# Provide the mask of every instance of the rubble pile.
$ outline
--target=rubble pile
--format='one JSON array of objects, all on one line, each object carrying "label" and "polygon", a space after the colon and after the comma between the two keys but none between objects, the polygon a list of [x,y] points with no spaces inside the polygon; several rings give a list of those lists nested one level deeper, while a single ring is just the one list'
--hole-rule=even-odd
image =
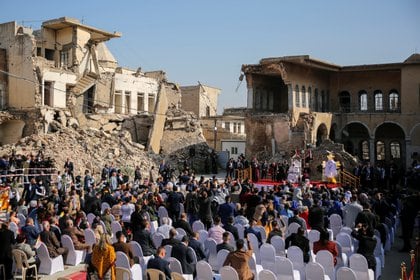
[{"label": "rubble pile", "polygon": [[165,157],[165,162],[170,164],[176,171],[183,170],[185,164],[187,164],[189,168],[193,169],[196,173],[206,174],[210,173],[211,165],[211,160],[210,155],[212,151],[205,141],[200,143],[188,146],[185,146],[182,148],[172,152]]},{"label": "rubble pile", "polygon": [[129,132],[122,130],[113,130],[109,132],[93,128],[82,129],[78,128],[60,126],[60,128],[57,132],[40,135],[36,134],[23,138],[16,143],[5,145],[0,147],[0,155],[10,155],[14,149],[16,154],[27,156],[31,154],[36,155],[41,152],[45,159],[50,158],[54,161],[57,169],[62,171],[66,159],[69,158],[73,161],[76,174],[84,174],[85,169],[90,170],[95,176],[99,176],[102,169],[105,164],[113,163],[131,177],[133,176],[135,166],[140,165],[143,176],[148,176],[151,165],[157,166],[159,160],[159,156],[148,154],[142,145],[131,141],[131,136]]}]

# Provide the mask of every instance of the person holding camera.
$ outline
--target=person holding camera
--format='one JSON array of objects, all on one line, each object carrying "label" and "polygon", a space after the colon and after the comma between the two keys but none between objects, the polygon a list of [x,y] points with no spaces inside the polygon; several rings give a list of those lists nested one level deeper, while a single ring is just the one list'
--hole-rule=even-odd
[{"label": "person holding camera", "polygon": [[377,241],[374,236],[374,229],[367,223],[358,223],[354,229],[351,234],[354,238],[358,240],[359,242],[357,253],[363,255],[366,259],[368,264],[368,268],[376,272],[376,261],[374,253]]}]

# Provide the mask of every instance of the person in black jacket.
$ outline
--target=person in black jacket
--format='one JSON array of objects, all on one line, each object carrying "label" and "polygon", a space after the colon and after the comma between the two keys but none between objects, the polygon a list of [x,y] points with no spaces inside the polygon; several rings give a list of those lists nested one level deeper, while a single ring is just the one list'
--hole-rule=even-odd
[{"label": "person in black jacket", "polygon": [[205,225],[207,230],[211,227],[213,221],[211,207],[211,197],[208,197],[208,192],[204,190],[200,192],[199,197],[199,217],[201,221]]},{"label": "person in black jacket", "polygon": [[359,243],[357,253],[363,255],[366,259],[368,264],[368,268],[376,272],[376,259],[374,253],[377,241],[374,237],[374,230],[366,223],[360,223],[356,225],[356,229],[352,231],[351,235],[360,242]]},{"label": "person in black jacket", "polygon": [[193,263],[194,259],[192,253],[188,248],[189,239],[188,236],[183,236],[183,237],[180,243],[173,246],[171,254],[171,256],[179,260],[181,264],[182,268],[183,274],[191,274],[195,275],[195,264]]},{"label": "person in black jacket", "polygon": [[229,244],[230,239],[230,235],[229,232],[225,231],[223,234],[223,242],[217,245],[216,249],[217,251],[218,252],[223,249],[228,250],[230,252],[236,251],[235,250],[233,246]]},{"label": "person in black jacket", "polygon": [[164,259],[164,258],[166,254],[165,248],[161,246],[161,247],[158,248],[156,253],[155,258],[153,258],[148,261],[147,268],[160,270],[161,271],[165,273],[166,279],[166,280],[170,280],[171,278],[171,271],[169,267],[169,262]]},{"label": "person in black jacket", "polygon": [[184,198],[182,194],[178,192],[178,188],[177,186],[173,186],[173,191],[169,193],[167,200],[166,200],[169,217],[171,218],[173,222],[175,222],[179,219],[180,211],[181,211],[180,204],[184,202]]},{"label": "person in black jacket", "polygon": [[227,220],[227,224],[224,225],[224,229],[232,233],[235,239],[235,241],[239,239],[238,229],[233,225],[234,218],[231,215]]},{"label": "person in black jacket", "polygon": [[5,267],[6,279],[11,279],[12,277],[12,263],[13,265],[11,249],[12,251],[12,245],[16,243],[15,242],[14,233],[10,230],[8,229],[8,225],[4,223],[0,223],[0,238],[2,246],[1,245],[0,256],[0,264],[4,264]]},{"label": "person in black jacket", "polygon": [[146,220],[142,220],[140,228],[141,229],[133,233],[133,240],[137,242],[138,242],[142,249],[143,253],[144,256],[148,256],[152,255],[156,253],[156,249],[152,239],[151,234],[149,230],[150,226],[150,223]]},{"label": "person in black jacket", "polygon": [[171,228],[171,230],[169,232],[169,238],[166,238],[162,240],[161,246],[169,245],[173,246],[179,244],[180,242],[179,240],[175,238],[177,234],[177,232],[175,228]]},{"label": "person in black jacket", "polygon": [[204,245],[200,242],[198,240],[199,236],[198,232],[194,232],[190,240],[188,245],[194,250],[196,254],[197,260],[198,261],[206,259],[206,256],[204,250]]},{"label": "person in black jacket", "polygon": [[186,213],[182,213],[181,215],[181,219],[174,223],[173,222],[173,227],[176,228],[181,228],[185,230],[185,231],[188,235],[190,238],[193,234],[193,232],[191,227],[187,220],[187,215]]},{"label": "person in black jacket", "polygon": [[285,239],[285,249],[289,248],[291,246],[296,246],[300,248],[302,250],[305,264],[306,263],[308,263],[310,259],[310,251],[309,240],[304,235],[304,229],[301,227],[299,227],[297,233],[293,233]]}]

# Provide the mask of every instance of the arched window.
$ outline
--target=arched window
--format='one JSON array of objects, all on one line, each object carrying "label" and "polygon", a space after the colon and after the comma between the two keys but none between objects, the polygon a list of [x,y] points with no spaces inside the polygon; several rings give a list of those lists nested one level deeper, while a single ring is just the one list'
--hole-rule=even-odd
[{"label": "arched window", "polygon": [[394,141],[390,143],[390,148],[391,158],[394,159],[400,159],[401,157],[401,153],[400,144],[401,143]]},{"label": "arched window", "polygon": [[380,141],[377,141],[376,144],[376,158],[378,161],[383,160],[385,160],[385,146],[384,142]]},{"label": "arched window", "polygon": [[375,107],[375,111],[382,111],[384,109],[383,104],[383,95],[382,91],[378,90],[377,89],[374,93]]},{"label": "arched window", "polygon": [[295,105],[296,107],[300,107],[300,98],[299,87],[297,84],[295,87]]},{"label": "arched window", "polygon": [[308,87],[308,108],[313,109],[312,98],[312,91],[311,87]]},{"label": "arched window", "polygon": [[302,86],[301,99],[302,107],[305,108],[306,106],[306,90],[305,86]]},{"label": "arched window", "polygon": [[399,109],[399,95],[397,91],[393,90],[392,90],[389,95],[389,110],[394,111],[400,110]]},{"label": "arched window", "polygon": [[315,111],[319,111],[319,95],[318,90],[319,89],[315,88],[314,97],[314,105]]},{"label": "arched window", "polygon": [[343,112],[350,112],[350,105],[351,101],[350,97],[350,93],[346,91],[344,91],[339,93],[339,97],[340,111]]},{"label": "arched window", "polygon": [[365,141],[362,141],[361,145],[362,157],[363,160],[369,160],[370,155],[369,154],[369,144],[367,140],[363,140]]},{"label": "arched window", "polygon": [[368,101],[367,92],[365,91],[360,91],[359,94],[359,107],[360,111],[367,111],[368,109]]}]

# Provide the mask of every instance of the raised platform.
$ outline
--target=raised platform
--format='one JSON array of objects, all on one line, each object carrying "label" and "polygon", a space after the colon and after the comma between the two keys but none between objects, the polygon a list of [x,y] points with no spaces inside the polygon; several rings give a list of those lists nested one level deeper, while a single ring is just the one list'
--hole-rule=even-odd
[{"label": "raised platform", "polygon": [[[270,188],[277,185],[282,185],[285,183],[283,182],[279,182],[273,181],[270,179],[263,179],[256,182],[253,182],[256,187],[260,189],[262,187],[268,187]],[[318,188],[322,185],[323,185],[330,189],[333,189],[341,187],[341,184],[339,183],[331,183],[319,181],[313,181],[309,182],[314,186],[312,187],[318,187]],[[294,183],[293,186],[297,186],[298,184]]]}]

